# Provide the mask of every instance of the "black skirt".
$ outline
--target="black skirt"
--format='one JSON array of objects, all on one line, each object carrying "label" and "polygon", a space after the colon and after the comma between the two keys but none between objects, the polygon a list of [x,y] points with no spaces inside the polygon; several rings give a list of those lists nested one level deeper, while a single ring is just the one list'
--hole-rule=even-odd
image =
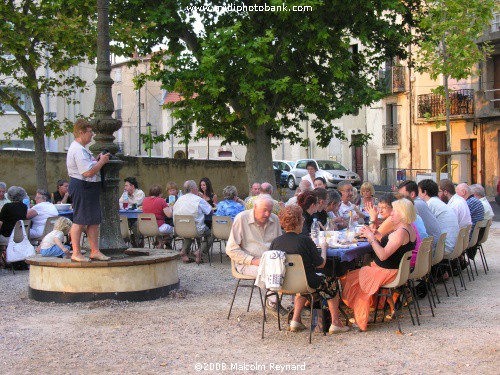
[{"label": "black skirt", "polygon": [[90,182],[74,178],[70,178],[69,189],[69,194],[72,198],[73,212],[73,223],[81,225],[99,225],[102,220],[101,216],[100,197],[100,192],[101,182]]}]

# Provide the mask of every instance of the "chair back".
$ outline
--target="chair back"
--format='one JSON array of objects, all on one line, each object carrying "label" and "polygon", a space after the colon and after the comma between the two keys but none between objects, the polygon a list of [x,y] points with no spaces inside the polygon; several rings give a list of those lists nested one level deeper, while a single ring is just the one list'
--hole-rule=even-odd
[{"label": "chair back", "polygon": [[232,221],[231,217],[227,216],[212,216],[212,233],[214,237],[218,239],[228,241],[231,230],[233,221]]},{"label": "chair back", "polygon": [[58,220],[59,216],[55,216],[47,218],[47,220],[45,224],[44,229],[42,236],[42,239],[49,233],[53,231],[54,229],[55,222]]},{"label": "chair back", "polygon": [[483,220],[478,222],[477,222],[472,232],[471,237],[468,244],[467,248],[470,248],[476,245],[478,240],[480,229],[486,226],[488,220]]},{"label": "chair back", "polygon": [[[23,241],[23,233],[21,225],[21,220],[18,220],[15,225],[14,230],[14,242],[19,243]],[[29,230],[31,226],[31,220],[22,220],[25,230],[27,237],[29,236]]]},{"label": "chair back", "polygon": [[315,290],[309,287],[307,281],[306,275],[302,258],[302,256],[298,254],[286,254],[286,258],[285,262],[286,270],[285,276],[282,287],[279,292],[285,294],[307,293],[311,293],[315,291]]},{"label": "chair back", "polygon": [[194,216],[190,215],[174,215],[174,228],[176,236],[190,239],[199,237]]},{"label": "chair back", "polygon": [[150,213],[142,213],[138,215],[137,226],[138,232],[145,237],[152,237],[160,235],[156,218],[154,214]]},{"label": "chair back", "polygon": [[462,252],[463,252],[468,248],[469,244],[469,234],[471,231],[472,226],[470,223],[466,228],[467,230],[464,235],[463,240],[463,248]]},{"label": "chair back", "polygon": [[125,216],[121,215],[119,216],[120,222],[120,230],[122,238],[126,241],[130,241],[131,237],[130,238],[130,233],[128,225],[128,218]]},{"label": "chair back", "polygon": [[488,238],[490,229],[492,222],[493,219],[491,219],[487,222],[484,233],[482,238],[480,239],[479,244],[482,244],[486,242]]},{"label": "chair back", "polygon": [[415,280],[422,278],[429,272],[432,256],[430,256],[432,247],[433,237],[431,236],[422,240],[419,250],[418,249],[415,265],[413,270],[409,276],[410,279]]},{"label": "chair back", "polygon": [[235,262],[231,259],[231,268],[232,276],[237,279],[248,280],[253,280],[257,279],[253,276],[249,275],[245,275],[241,273],[236,270],[236,266]]},{"label": "chair back", "polygon": [[410,263],[412,255],[412,251],[407,251],[403,256],[401,260],[399,265],[398,272],[395,279],[391,282],[380,287],[382,288],[396,288],[403,285],[407,283],[410,273]]},{"label": "chair back", "polygon": [[451,253],[445,253],[444,255],[444,259],[453,259],[457,258],[463,253],[464,249],[464,242],[465,244],[464,237],[467,235],[468,231],[468,227],[463,227],[465,228],[460,229],[457,237],[454,249]]},{"label": "chair back", "polygon": [[433,266],[439,263],[443,260],[444,256],[445,248],[445,244],[447,233],[442,233],[439,238],[432,258],[432,264]]}]

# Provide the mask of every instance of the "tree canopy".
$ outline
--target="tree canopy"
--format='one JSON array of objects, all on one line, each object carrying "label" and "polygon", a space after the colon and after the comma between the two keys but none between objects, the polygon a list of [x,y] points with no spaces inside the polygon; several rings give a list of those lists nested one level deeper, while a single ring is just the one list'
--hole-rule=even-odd
[{"label": "tree canopy", "polygon": [[[95,21],[96,7],[95,2],[87,2],[79,0],[24,0],[20,1],[2,0],[0,4],[0,102],[9,105],[21,116],[20,126],[10,133],[4,133],[8,140],[14,135],[22,139],[32,136],[35,144],[35,158],[37,165],[37,186],[47,188],[46,173],[46,154],[44,136],[52,136],[56,138],[66,133],[68,122],[45,116],[42,100],[43,95],[64,97],[68,103],[72,103],[71,94],[84,89],[86,83],[77,76],[69,73],[69,69],[95,54]],[[32,108],[26,106],[27,97],[32,101]],[[51,71],[47,76],[45,69]]]},{"label": "tree canopy", "polygon": [[[360,107],[380,98],[376,78],[381,65],[389,57],[406,57],[406,47],[412,38],[410,27],[415,26],[413,16],[421,2],[416,0],[402,2],[398,0],[377,1],[373,0],[335,1],[312,0],[290,1],[266,1],[268,5],[277,7],[286,4],[287,10],[253,11],[249,8],[234,12],[234,2],[228,1],[181,0],[165,2],[130,0],[116,3],[113,23],[117,30],[128,30],[120,35],[115,35],[125,50],[135,49],[144,54],[152,53],[155,46],[164,44],[167,48],[153,53],[150,76],[141,78],[159,80],[167,90],[182,93],[184,100],[172,105],[177,121],[173,131],[182,135],[188,124],[197,123],[199,135],[210,134],[222,136],[229,142],[247,144],[246,164],[249,181],[262,180],[274,181],[271,163],[273,140],[288,139],[292,142],[303,142],[301,125],[307,119],[315,131],[319,146],[326,147],[333,137],[348,140],[342,130],[333,125],[333,120],[356,112]],[[311,7],[303,11],[293,11],[295,6]],[[264,5],[260,0],[243,4]]]}]

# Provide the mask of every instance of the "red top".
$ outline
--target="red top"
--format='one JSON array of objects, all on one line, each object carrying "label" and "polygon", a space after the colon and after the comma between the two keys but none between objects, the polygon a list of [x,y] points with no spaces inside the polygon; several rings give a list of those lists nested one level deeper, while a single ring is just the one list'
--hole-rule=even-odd
[{"label": "red top", "polygon": [[168,206],[166,202],[163,198],[157,197],[146,197],[142,203],[142,207],[143,213],[150,213],[154,214],[157,220],[158,226],[159,227],[165,223],[165,215],[163,209]]},{"label": "red top", "polygon": [[497,194],[500,195],[500,181],[499,179],[497,186]]}]

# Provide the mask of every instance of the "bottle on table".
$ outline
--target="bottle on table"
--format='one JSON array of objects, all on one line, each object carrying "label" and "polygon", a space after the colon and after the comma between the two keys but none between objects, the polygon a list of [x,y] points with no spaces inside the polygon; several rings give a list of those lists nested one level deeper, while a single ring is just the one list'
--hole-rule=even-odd
[{"label": "bottle on table", "polygon": [[123,200],[123,209],[127,209],[128,207],[129,201],[128,203],[129,198],[128,200],[128,194],[126,190],[125,190],[122,196]]},{"label": "bottle on table", "polygon": [[313,241],[316,245],[319,245],[319,233],[320,229],[319,224],[317,218],[314,218],[311,227],[311,237]]}]

